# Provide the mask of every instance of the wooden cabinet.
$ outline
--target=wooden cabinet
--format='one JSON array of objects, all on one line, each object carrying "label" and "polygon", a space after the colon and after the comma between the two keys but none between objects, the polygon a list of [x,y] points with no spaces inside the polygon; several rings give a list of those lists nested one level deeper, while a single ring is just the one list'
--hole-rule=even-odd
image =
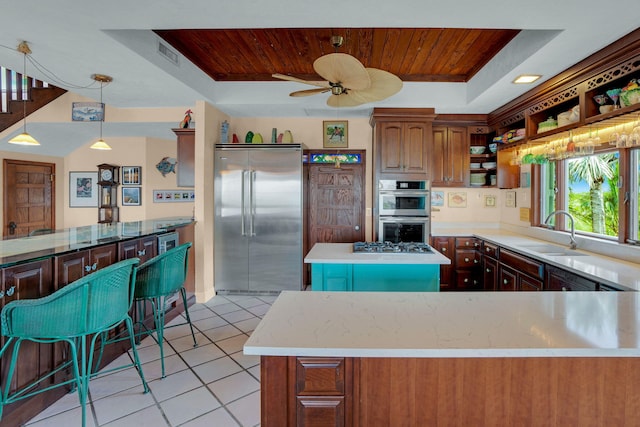
[{"label": "wooden cabinet", "polygon": [[178,187],[194,187],[195,181],[195,129],[191,128],[184,129],[180,128],[178,129],[173,129],[173,131],[177,136],[177,155],[176,178]]},{"label": "wooden cabinet", "polygon": [[432,137],[432,122],[435,115],[434,110],[429,108],[417,109],[374,108],[371,118],[371,123],[374,129],[374,181],[381,179],[427,179],[429,171],[429,148]]},{"label": "wooden cabinet", "polygon": [[454,284],[453,279],[453,262],[455,262],[455,243],[453,237],[439,236],[432,236],[431,241],[431,246],[436,250],[451,260],[452,264],[440,266],[440,290],[443,291],[451,290]]},{"label": "wooden cabinet", "polygon": [[351,358],[335,357],[263,357],[261,359],[261,388],[263,392],[261,415],[261,424],[274,426],[353,426],[353,362]]},{"label": "wooden cabinet", "polygon": [[498,290],[498,257],[499,251],[498,246],[485,241],[481,244],[482,258],[482,265],[483,287],[485,291],[493,291]]},{"label": "wooden cabinet", "polygon": [[89,249],[72,252],[54,257],[55,279],[55,288],[56,290],[84,276],[114,263],[118,260],[117,254],[116,243],[99,246]]},{"label": "wooden cabinet", "polygon": [[480,240],[473,237],[435,236],[431,238],[431,246],[451,260],[451,265],[440,265],[440,291],[458,291],[482,290],[482,275],[480,270],[481,264],[481,254],[476,250],[481,244]]},{"label": "wooden cabinet", "polygon": [[432,156],[430,165],[431,167],[430,173],[433,186],[463,187],[467,185],[469,173],[469,140],[466,127],[462,126],[433,126],[433,135]]},{"label": "wooden cabinet", "polygon": [[[0,309],[10,301],[39,298],[51,294],[53,289],[51,258],[43,260],[33,261],[1,269],[0,274],[2,281],[0,289]],[[54,369],[54,358],[53,345],[25,341],[20,345],[19,359],[10,389],[10,393],[28,384]],[[17,425],[27,421],[28,417],[21,414],[17,416],[13,413],[19,413],[22,408],[37,402],[41,403],[47,397],[40,395],[3,408],[3,421],[7,421],[11,425]],[[0,374],[8,369],[12,353],[7,351],[0,362]],[[5,336],[0,336],[0,346],[4,346],[6,340]],[[3,388],[5,385],[5,376],[1,375]],[[54,399],[50,399],[46,401],[49,405]],[[58,392],[56,399],[61,396]]]},{"label": "wooden cabinet", "polygon": [[527,291],[534,290],[538,291],[543,289],[544,282],[544,263],[534,260],[503,248],[500,248],[499,255],[497,290],[510,291]]},{"label": "wooden cabinet", "polygon": [[379,148],[380,162],[380,174],[401,174],[418,175],[424,177],[427,172],[428,161],[426,139],[426,124],[418,122],[394,122],[380,124],[379,134],[380,138]]},{"label": "wooden cabinet", "polygon": [[340,358],[322,358],[300,357],[296,359],[295,383],[296,387],[296,414],[297,424],[306,426],[319,425],[345,426],[345,396],[346,386],[345,382],[346,364],[351,364],[350,359]]},{"label": "wooden cabinet", "polygon": [[118,243],[118,259],[123,260],[136,257],[140,259],[141,264],[149,260],[157,255],[157,237],[153,235],[121,242]]},{"label": "wooden cabinet", "polygon": [[546,265],[546,283],[545,290],[554,291],[594,291],[598,290],[598,284],[595,282],[577,275],[565,270],[560,269],[550,265]]}]

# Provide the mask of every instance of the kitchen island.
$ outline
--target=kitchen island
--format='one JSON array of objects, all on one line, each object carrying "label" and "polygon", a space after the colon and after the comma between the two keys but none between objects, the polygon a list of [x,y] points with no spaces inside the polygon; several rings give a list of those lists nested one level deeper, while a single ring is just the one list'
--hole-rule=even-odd
[{"label": "kitchen island", "polygon": [[311,286],[313,291],[393,291],[397,292],[432,291],[438,292],[440,279],[439,273],[441,264],[450,264],[450,259],[436,251],[425,253],[354,253],[352,243],[316,243],[304,259],[305,263],[311,264]]},{"label": "kitchen island", "polygon": [[568,426],[637,425],[640,408],[640,348],[640,301],[637,293],[625,292],[414,293],[282,292],[244,346],[245,355],[261,355],[262,426],[329,425],[363,426],[488,425],[503,426],[522,425]]}]

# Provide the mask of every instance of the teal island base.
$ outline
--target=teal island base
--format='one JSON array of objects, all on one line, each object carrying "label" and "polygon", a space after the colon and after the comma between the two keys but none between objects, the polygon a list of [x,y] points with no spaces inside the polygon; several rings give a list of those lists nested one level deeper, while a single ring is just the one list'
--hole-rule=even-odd
[{"label": "teal island base", "polygon": [[380,291],[403,292],[439,292],[440,272],[440,264],[375,264],[311,263],[311,286],[313,291]]}]

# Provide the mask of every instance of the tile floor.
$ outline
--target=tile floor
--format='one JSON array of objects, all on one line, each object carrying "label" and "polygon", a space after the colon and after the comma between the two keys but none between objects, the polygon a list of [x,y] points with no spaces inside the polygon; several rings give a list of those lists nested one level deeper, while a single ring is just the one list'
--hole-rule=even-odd
[{"label": "tile floor", "polygon": [[[276,298],[267,296],[216,296],[207,302],[193,305],[189,310],[198,344],[194,349],[188,325],[165,329],[165,362],[166,378],[161,379],[159,348],[152,337],[145,338],[138,348],[144,374],[151,392],[143,395],[140,379],[133,368],[114,372],[92,380],[90,384],[90,401],[87,405],[87,426],[147,426],[151,427],[170,426],[214,426],[219,427],[256,426],[260,424],[259,356],[244,356],[242,346]],[[81,413],[77,393],[69,393],[26,424],[29,427],[79,426]],[[180,316],[171,323],[184,323],[184,318]],[[123,361],[115,360],[112,366],[123,365]],[[130,361],[130,354],[120,356]]]}]

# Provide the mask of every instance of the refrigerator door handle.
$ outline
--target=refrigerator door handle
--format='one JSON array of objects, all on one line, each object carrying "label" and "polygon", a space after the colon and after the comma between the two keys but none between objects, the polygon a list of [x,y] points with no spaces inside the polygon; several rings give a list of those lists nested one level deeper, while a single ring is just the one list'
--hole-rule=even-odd
[{"label": "refrigerator door handle", "polygon": [[241,188],[241,236],[246,236],[245,219],[246,215],[245,198],[245,187],[246,179],[248,171],[243,169],[242,173]]},{"label": "refrigerator door handle", "polygon": [[255,187],[256,171],[251,169],[250,174],[250,231],[250,236],[256,236],[254,224],[256,210],[255,207]]}]

